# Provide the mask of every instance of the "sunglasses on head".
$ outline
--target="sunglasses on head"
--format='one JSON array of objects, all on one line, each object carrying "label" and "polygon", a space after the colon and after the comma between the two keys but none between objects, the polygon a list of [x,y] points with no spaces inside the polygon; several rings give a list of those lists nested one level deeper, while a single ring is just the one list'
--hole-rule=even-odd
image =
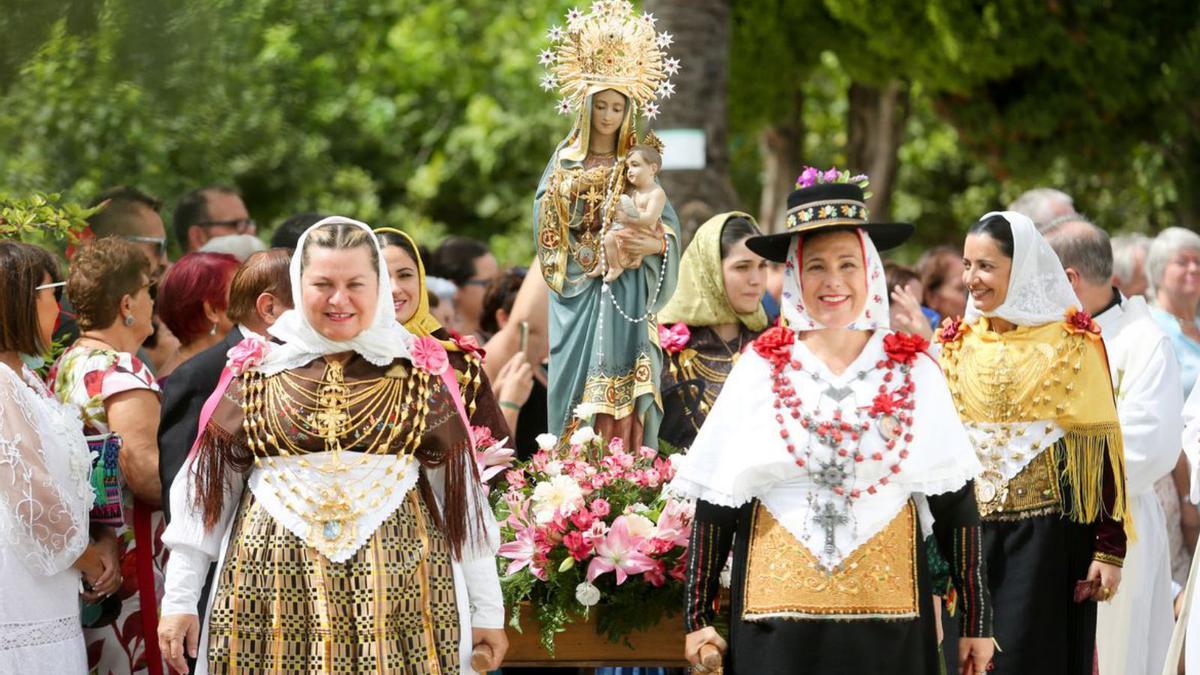
[{"label": "sunglasses on head", "polygon": [[39,291],[47,289],[53,289],[56,302],[61,303],[66,283],[65,281],[55,282],[36,286],[34,290]]}]

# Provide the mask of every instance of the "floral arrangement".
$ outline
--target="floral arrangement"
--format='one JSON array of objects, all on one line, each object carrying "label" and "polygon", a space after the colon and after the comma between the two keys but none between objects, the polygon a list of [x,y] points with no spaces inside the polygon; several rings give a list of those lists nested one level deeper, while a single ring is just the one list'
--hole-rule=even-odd
[{"label": "floral arrangement", "polygon": [[549,433],[538,437],[539,450],[528,462],[507,472],[493,499],[504,542],[498,551],[505,602],[512,612],[510,625],[519,631],[519,605],[529,602],[540,624],[540,642],[553,655],[555,634],[596,610],[597,630],[615,643],[636,630],[647,629],[682,607],[682,584],[670,582],[683,579],[694,506],[663,491],[675,474],[671,461],[652,448],[626,449],[619,438],[606,442],[587,425],[595,410],[585,403],[575,408],[576,428],[565,444]]},{"label": "floral arrangement", "polygon": [[807,165],[797,179],[795,187],[801,189],[820,184],[840,183],[855,184],[864,190],[864,198],[869,199],[872,195],[867,190],[869,183],[868,175],[862,174],[851,175],[848,170],[839,171],[836,167],[824,170]]}]

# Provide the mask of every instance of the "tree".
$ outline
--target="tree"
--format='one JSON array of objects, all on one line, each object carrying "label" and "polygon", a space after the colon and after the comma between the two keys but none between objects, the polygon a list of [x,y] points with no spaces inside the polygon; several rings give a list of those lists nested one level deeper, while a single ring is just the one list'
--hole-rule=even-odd
[{"label": "tree", "polygon": [[85,200],[105,186],[132,182],[170,201],[191,187],[221,181],[241,187],[254,217],[269,223],[301,210],[339,212],[375,223],[399,225],[426,239],[448,229],[494,241],[502,258],[524,261],[532,250],[528,224],[532,195],[546,158],[562,133],[549,96],[537,89],[536,47],[548,25],[568,7],[565,0],[501,3],[484,0],[349,0],[333,5],[315,0],[182,1],[169,8],[147,0],[108,0],[87,5],[91,22],[59,20],[47,26],[7,24],[8,33],[45,36],[0,94],[0,175],[13,191],[60,190],[71,199]]},{"label": "tree", "polygon": [[658,30],[671,33],[675,39],[669,54],[682,62],[681,71],[673,78],[678,92],[660,105],[663,111],[656,123],[657,128],[703,129],[705,134],[706,162],[703,170],[674,170],[661,173],[661,182],[680,215],[686,241],[697,227],[715,213],[733,209],[739,201],[730,179],[727,102],[731,0],[646,0],[644,7],[658,18]]}]

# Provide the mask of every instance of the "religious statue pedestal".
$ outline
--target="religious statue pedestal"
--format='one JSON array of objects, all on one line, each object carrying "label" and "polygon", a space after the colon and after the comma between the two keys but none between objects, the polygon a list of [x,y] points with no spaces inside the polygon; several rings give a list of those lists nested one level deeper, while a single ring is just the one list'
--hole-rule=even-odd
[{"label": "religious statue pedestal", "polygon": [[633,649],[623,643],[614,643],[598,633],[592,620],[574,623],[567,626],[566,630],[555,637],[555,656],[551,657],[542,646],[538,637],[539,624],[527,604],[520,607],[521,634],[513,630],[506,631],[510,644],[503,666],[556,667],[650,666],[683,668],[688,665],[684,657],[684,629],[680,615],[666,617],[650,630],[635,632],[627,638]]}]

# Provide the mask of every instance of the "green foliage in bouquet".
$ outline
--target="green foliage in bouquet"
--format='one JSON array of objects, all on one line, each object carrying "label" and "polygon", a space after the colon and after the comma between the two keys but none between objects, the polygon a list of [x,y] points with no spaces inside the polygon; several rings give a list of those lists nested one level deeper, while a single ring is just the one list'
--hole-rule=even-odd
[{"label": "green foliage in bouquet", "polygon": [[520,606],[528,604],[539,624],[541,645],[553,656],[555,635],[565,630],[569,623],[587,619],[594,609],[596,630],[614,643],[626,640],[631,633],[651,627],[682,609],[682,581],[694,507],[668,494],[662,488],[675,475],[671,461],[649,447],[627,452],[618,438],[606,443],[586,424],[593,412],[582,406],[576,410],[579,427],[564,443],[549,434],[538,438],[541,449],[527,462],[507,472],[492,498],[503,541],[498,553],[505,602],[512,612],[510,626],[520,631]]}]

